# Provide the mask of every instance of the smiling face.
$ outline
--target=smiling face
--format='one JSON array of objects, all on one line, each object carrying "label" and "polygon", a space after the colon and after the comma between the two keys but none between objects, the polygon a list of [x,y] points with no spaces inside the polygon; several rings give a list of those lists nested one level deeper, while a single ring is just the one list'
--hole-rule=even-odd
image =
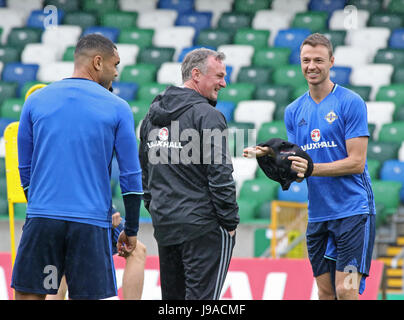
[{"label": "smiling face", "polygon": [[207,57],[206,72],[203,73],[200,69],[195,68],[193,71],[196,82],[197,83],[198,91],[200,94],[209,99],[215,101],[217,100],[219,90],[226,87],[226,83],[225,79],[226,73],[226,68],[224,62],[212,56]]},{"label": "smiling face", "polygon": [[302,72],[307,81],[310,86],[318,86],[327,83],[329,80],[330,69],[334,63],[334,56],[330,57],[329,51],[326,46],[320,45],[312,46],[306,43],[302,48],[300,53],[301,61],[301,66]]}]

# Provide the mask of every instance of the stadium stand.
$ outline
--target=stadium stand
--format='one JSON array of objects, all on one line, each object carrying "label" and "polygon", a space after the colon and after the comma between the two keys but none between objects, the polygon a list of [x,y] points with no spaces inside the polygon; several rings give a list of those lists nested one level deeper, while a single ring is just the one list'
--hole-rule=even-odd
[{"label": "stadium stand", "polygon": [[[379,212],[378,227],[388,224],[404,204],[403,178],[404,140],[404,4],[401,0],[122,0],[0,0],[0,131],[3,132],[8,123],[19,119],[25,93],[31,85],[40,82],[52,82],[70,76],[73,69],[74,46],[80,36],[90,33],[101,33],[116,42],[120,55],[119,76],[114,85],[114,93],[127,100],[131,107],[137,128],[146,114],[152,100],[170,84],[181,85],[179,65],[187,52],[197,47],[208,47],[226,53],[227,87],[220,91],[216,108],[224,114],[229,126],[229,147],[232,155],[242,223],[268,224],[270,220],[270,204],[272,200],[307,202],[307,187],[305,183],[293,184],[288,192],[279,190],[279,185],[267,179],[254,161],[241,158],[242,147],[265,141],[272,137],[287,138],[283,118],[285,107],[301,94],[307,91],[307,85],[299,66],[299,50],[302,40],[312,32],[320,32],[326,35],[334,45],[335,64],[330,75],[333,81],[358,93],[367,102],[370,137],[367,163]],[[48,4],[59,9],[51,27],[45,27],[44,21],[49,22],[51,11],[43,11]],[[114,205],[123,207],[116,181],[113,175]],[[0,195],[0,216],[7,216],[6,196],[4,191]],[[4,172],[0,171],[0,182],[4,182]],[[148,215],[143,211],[141,217],[147,219]],[[23,207],[17,215],[23,217]]]}]

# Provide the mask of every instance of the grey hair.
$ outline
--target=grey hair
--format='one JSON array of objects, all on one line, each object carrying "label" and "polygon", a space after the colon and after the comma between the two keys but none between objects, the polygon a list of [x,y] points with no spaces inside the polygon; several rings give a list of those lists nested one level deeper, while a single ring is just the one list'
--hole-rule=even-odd
[{"label": "grey hair", "polygon": [[190,79],[192,75],[192,70],[197,67],[203,74],[207,72],[207,57],[212,56],[217,60],[222,61],[226,58],[224,53],[205,48],[199,48],[193,50],[186,55],[183,61],[181,67],[182,77],[183,83]]}]

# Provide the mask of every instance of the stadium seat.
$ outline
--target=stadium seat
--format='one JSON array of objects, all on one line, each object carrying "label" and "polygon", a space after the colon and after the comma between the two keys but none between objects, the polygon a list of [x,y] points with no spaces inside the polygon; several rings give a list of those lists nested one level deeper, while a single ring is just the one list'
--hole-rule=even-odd
[{"label": "stadium seat", "polygon": [[42,65],[54,62],[61,60],[61,55],[59,52],[58,48],[50,44],[36,43],[32,43],[26,45],[21,54],[21,62],[27,64],[35,64]]},{"label": "stadium seat", "polygon": [[32,10],[28,18],[26,25],[28,27],[43,29],[45,29],[49,26],[51,26],[55,27],[60,24],[62,23],[62,21],[64,14],[62,10],[57,10],[56,14],[58,15],[53,17],[54,13],[55,12],[51,11],[45,14],[45,11],[41,9],[42,10]]},{"label": "stadium seat", "polygon": [[205,29],[200,31],[195,42],[197,46],[211,47],[216,48],[220,46],[221,45],[228,44],[232,44],[233,38],[232,33],[226,30],[214,29]]},{"label": "stadium seat", "polygon": [[400,66],[395,68],[392,78],[392,83],[404,83],[404,66]]},{"label": "stadium seat", "polygon": [[101,26],[92,26],[94,27],[89,27],[85,29],[84,30],[82,36],[84,36],[88,34],[93,34],[93,33],[102,35],[107,38],[111,40],[113,42],[117,42],[119,35],[120,31],[118,28]]},{"label": "stadium seat", "polygon": [[385,48],[383,49],[379,49],[376,54],[374,58],[374,63],[387,63],[393,65],[393,67],[399,67],[400,65],[404,65],[404,50]]},{"label": "stadium seat", "polygon": [[238,199],[237,202],[239,209],[240,223],[246,223],[253,222],[253,221],[255,217],[255,213],[257,205],[257,201],[251,201],[251,199]]},{"label": "stadium seat", "polygon": [[17,121],[19,120],[24,102],[24,98],[11,98],[4,100],[4,101],[1,106],[0,111],[0,117],[2,118],[11,119]]},{"label": "stadium seat", "polygon": [[65,50],[63,54],[62,61],[74,61],[74,58],[75,46],[68,46]]},{"label": "stadium seat", "polygon": [[380,170],[380,178],[381,180],[392,181],[396,181],[401,182],[404,186],[404,162],[397,160],[398,159],[395,160],[391,159],[393,160],[388,160],[383,163],[383,165]]},{"label": "stadium seat", "polygon": [[373,15],[374,14],[378,11],[382,9],[382,1],[376,0],[348,0],[347,3],[348,5],[352,5],[359,9],[365,10],[369,12]]},{"label": "stadium seat", "polygon": [[228,123],[233,121],[234,117],[233,113],[236,106],[236,104],[232,102],[228,101],[217,101],[216,108],[218,110],[225,116],[226,120]]},{"label": "stadium seat", "polygon": [[[294,16],[294,12],[287,11],[271,10],[260,10],[255,13],[251,24],[254,29],[261,30],[266,30],[270,31],[269,45],[273,45],[276,36],[279,30],[285,29],[289,28],[292,20]],[[272,23],[268,23],[269,20]]]},{"label": "stadium seat", "polygon": [[178,11],[180,13],[188,12],[192,10],[193,6],[194,0],[159,0],[158,7],[164,9],[170,9]]},{"label": "stadium seat", "polygon": [[193,11],[189,11],[191,12],[179,13],[179,14],[176,20],[175,25],[180,26],[189,26],[194,28],[196,37],[199,34],[200,30],[204,29],[211,28],[212,24],[211,26],[212,13],[211,11],[199,12]]},{"label": "stadium seat", "polygon": [[15,82],[19,84],[18,93],[24,83],[29,81],[33,81],[37,79],[37,74],[39,67],[37,64],[10,63],[9,63],[3,67],[2,75],[1,79],[4,81]]},{"label": "stadium seat", "polygon": [[98,23],[96,14],[92,12],[74,11],[76,12],[67,12],[64,18],[63,23],[66,25],[73,25],[78,26],[83,30],[93,26],[96,26]]},{"label": "stadium seat", "polygon": [[318,32],[321,30],[328,28],[327,21],[328,23],[328,13],[324,11],[309,11],[307,12],[298,12],[293,19],[291,26],[293,28],[304,28],[308,29],[313,33]]},{"label": "stadium seat", "polygon": [[251,14],[255,14],[258,10],[262,10],[267,9],[270,7],[272,0],[234,0],[234,10],[235,12],[239,12]]},{"label": "stadium seat", "polygon": [[285,11],[292,12],[292,14],[294,14],[298,12],[306,12],[308,9],[309,1],[311,0],[273,0],[271,6],[273,10],[278,11]]},{"label": "stadium seat", "polygon": [[309,4],[309,10],[316,11],[323,11],[328,13],[331,14],[336,10],[340,10],[344,8],[346,0],[311,0]]},{"label": "stadium seat", "polygon": [[7,0],[7,8],[18,11],[24,16],[25,20],[29,17],[30,13],[35,10],[40,10],[44,7],[43,2],[44,4],[44,0]]},{"label": "stadium seat", "polygon": [[267,122],[262,124],[260,129],[258,130],[257,137],[257,143],[262,143],[267,141],[272,138],[280,138],[286,140],[287,140],[287,134],[285,125],[284,121],[274,121],[270,122]]},{"label": "stadium seat", "polygon": [[232,31],[234,34],[238,29],[245,28],[250,28],[251,26],[252,19],[251,15],[245,13],[229,12],[224,12],[220,17],[218,21],[218,28],[221,29]]},{"label": "stadium seat", "polygon": [[5,100],[10,98],[14,98],[17,94],[18,84],[13,82],[0,81],[0,106],[4,101]]},{"label": "stadium seat", "polygon": [[334,10],[329,19],[329,30],[347,30],[353,28],[363,28],[367,26],[367,22],[369,18],[370,14],[367,10],[357,10],[354,15],[355,19],[351,18],[352,19],[346,19],[350,13],[343,10]]},{"label": "stadium seat", "polygon": [[256,145],[256,131],[253,123],[247,122],[229,122],[228,125],[228,135],[229,147],[230,153],[232,157],[242,157],[243,149],[249,146]]},{"label": "stadium seat", "polygon": [[305,181],[301,183],[293,182],[290,186],[288,190],[283,191],[281,186],[278,187],[278,190],[277,199],[282,201],[297,202],[307,202],[308,200],[308,189],[307,184]]},{"label": "stadium seat", "polygon": [[137,62],[140,63],[149,63],[154,64],[159,67],[163,62],[169,62],[173,61],[174,56],[175,52],[175,48],[169,47],[165,48],[159,47],[150,47],[146,48],[142,48],[139,53],[138,55]]},{"label": "stadium seat", "polygon": [[141,84],[137,93],[137,100],[148,101],[150,104],[154,98],[160,93],[164,91],[168,85],[164,84],[156,83],[152,82],[152,83]]},{"label": "stadium seat", "polygon": [[404,28],[397,28],[399,29],[394,29],[391,34],[388,45],[390,48],[403,49],[404,49]]},{"label": "stadium seat", "polygon": [[283,65],[289,65],[289,57],[291,53],[291,48],[270,47],[268,48],[255,49],[252,61],[253,66],[266,67],[277,67]]},{"label": "stadium seat", "polygon": [[349,67],[333,66],[330,70],[330,78],[333,82],[343,86],[350,84],[350,77],[352,70],[353,69]]},{"label": "stadium seat", "polygon": [[134,82],[140,84],[140,85],[146,83],[155,82],[156,80],[157,67],[153,64],[139,63],[135,65],[128,65],[124,67],[120,75],[120,81],[125,82]]},{"label": "stadium seat", "polygon": [[319,32],[320,33],[327,37],[327,38],[331,41],[334,51],[337,46],[345,46],[346,32],[345,30],[334,30],[324,29]]},{"label": "stadium seat", "polygon": [[397,13],[380,11],[382,12],[376,12],[372,14],[371,15],[367,24],[371,27],[383,27],[388,28],[391,30],[403,27],[404,23],[404,17]]},{"label": "stadium seat", "polygon": [[351,85],[346,85],[345,87],[355,92],[361,96],[364,101],[369,101],[372,88],[369,86],[356,86],[349,84]]},{"label": "stadium seat", "polygon": [[0,60],[4,65],[4,63],[15,62],[19,62],[20,60],[20,51],[18,48],[11,46],[1,46],[0,44]]},{"label": "stadium seat", "polygon": [[354,67],[351,75],[350,81],[353,85],[366,86],[371,86],[372,88],[370,99],[374,100],[378,91],[380,87],[390,84],[391,79],[394,69],[391,64],[369,64],[365,65]]},{"label": "stadium seat", "polygon": [[388,101],[368,101],[366,102],[368,113],[368,122],[376,124],[375,137],[377,140],[381,126],[387,123],[391,123],[395,109],[395,103]]},{"label": "stadium seat", "polygon": [[1,7],[0,10],[0,28],[2,28],[2,34],[0,40],[0,42],[5,43],[6,39],[7,39],[10,31],[14,28],[20,28],[25,26],[26,19],[23,13],[19,10],[9,9],[11,8],[5,7]]},{"label": "stadium seat", "polygon": [[270,100],[275,102],[277,106],[280,105],[288,105],[291,101],[292,90],[293,90],[291,86],[286,85],[266,84],[261,84],[257,86],[254,96],[254,99],[261,100]]},{"label": "stadium seat", "polygon": [[390,101],[395,103],[396,108],[400,107],[400,106],[404,105],[404,84],[390,84],[392,85],[381,86],[376,95],[376,101]]},{"label": "stadium seat", "polygon": [[198,46],[185,47],[182,49],[177,58],[177,62],[182,62],[187,54],[192,51],[196,49],[203,48],[212,49],[210,50],[215,50],[215,48],[211,47],[202,46],[196,45]]},{"label": "stadium seat", "polygon": [[256,170],[258,165],[256,160],[254,159],[249,159],[241,157],[236,157],[232,158],[233,169],[234,169],[233,173],[233,177],[236,183],[236,192],[237,196],[240,195],[240,192],[243,185],[246,180],[250,180],[254,179],[255,173]]},{"label": "stadium seat", "polygon": [[239,45],[249,45],[253,46],[255,50],[267,47],[269,43],[269,39],[270,33],[268,30],[258,30],[250,28],[243,28],[237,30],[234,36],[234,41],[233,39],[234,44]]},{"label": "stadium seat", "polygon": [[39,69],[38,74],[38,80],[42,82],[52,82],[61,80],[72,76],[74,69],[74,63],[70,61],[59,61],[51,63],[42,65]]},{"label": "stadium seat", "polygon": [[284,85],[289,85],[295,88],[302,86],[307,85],[306,81],[302,73],[301,68],[299,65],[288,65],[284,66],[277,67],[273,75],[273,80],[275,84]]},{"label": "stadium seat", "polygon": [[118,38],[118,43],[135,44],[140,48],[146,48],[152,46],[152,41],[154,33],[154,29],[144,29],[132,28],[129,28],[121,30],[120,34]]},{"label": "stadium seat", "polygon": [[59,25],[54,28],[46,28],[42,34],[42,44],[50,45],[58,49],[58,55],[61,56],[65,51],[67,47],[71,46],[75,46],[82,32],[81,27],[72,25]]},{"label": "stadium seat", "polygon": [[237,122],[249,122],[254,123],[255,129],[258,131],[263,123],[272,121],[273,117],[273,113],[275,109],[275,104],[273,101],[257,100],[251,100],[247,101],[242,101],[238,103],[234,111],[234,120]]},{"label": "stadium seat", "polygon": [[158,9],[157,8],[157,6],[158,0],[119,0],[119,6],[122,11],[139,12],[149,11]]},{"label": "stadium seat", "polygon": [[164,62],[160,67],[157,72],[157,82],[163,84],[171,84],[176,86],[180,86],[183,84],[182,77],[181,67],[181,63],[177,62]]},{"label": "stadium seat", "polygon": [[374,135],[376,127],[377,126],[373,123],[368,123],[368,127],[369,135],[370,135],[369,137],[369,141],[375,140],[374,139]]},{"label": "stadium seat", "polygon": [[275,38],[274,42],[274,46],[279,47],[286,47],[291,49],[292,51],[299,48],[301,44],[307,36],[309,36],[311,33],[309,29],[299,28],[290,28],[288,29],[284,29],[279,31]]},{"label": "stadium seat", "polygon": [[402,14],[404,13],[404,2],[401,0],[391,0],[388,4],[388,5],[387,9],[391,12],[396,12]]},{"label": "stadium seat", "polygon": [[139,52],[139,48],[137,45],[133,44],[124,44],[118,43],[117,45],[116,43],[117,50],[119,54],[120,60],[120,62],[117,67],[119,73],[122,71],[125,66],[130,65],[134,65],[136,62],[137,56]]},{"label": "stadium seat", "polygon": [[133,12],[115,11],[110,12],[106,11],[108,12],[103,13],[100,18],[100,25],[102,26],[113,27],[120,29],[131,28],[136,27],[136,22],[138,14],[137,12]]},{"label": "stadium seat", "polygon": [[15,47],[20,49],[21,51],[25,46],[26,44],[31,43],[37,43],[41,42],[41,40],[42,30],[37,28],[30,28],[22,27],[20,28],[12,28],[8,35],[7,41],[7,45]]},{"label": "stadium seat", "polygon": [[300,48],[294,48],[289,57],[289,64],[294,65],[300,65],[301,61],[300,56]]},{"label": "stadium seat", "polygon": [[[267,179],[248,179],[243,182],[240,192],[239,199],[244,199],[248,200],[253,199],[256,201],[258,206],[261,206],[263,203],[277,199],[277,192],[279,184],[273,180]],[[249,161],[257,161],[249,159]]]},{"label": "stadium seat", "polygon": [[404,143],[402,143],[400,149],[399,147],[398,156],[398,160],[403,161],[404,161]]},{"label": "stadium seat", "polygon": [[236,104],[244,100],[252,100],[253,95],[255,90],[255,85],[251,83],[232,83],[228,85],[226,86],[228,87],[223,88],[219,91],[218,100],[226,101],[230,101],[236,103]]},{"label": "stadium seat", "polygon": [[83,0],[82,3],[83,11],[92,11],[97,13],[98,14],[102,14],[109,11],[110,12],[114,11],[118,9],[118,5],[117,0]]},{"label": "stadium seat", "polygon": [[379,133],[378,140],[378,141],[382,142],[386,142],[401,143],[404,141],[404,121],[402,122],[393,122],[384,124],[381,128]]},{"label": "stadium seat", "polygon": [[367,154],[367,158],[370,159],[375,159],[382,163],[387,160],[393,159],[397,159],[398,157],[398,151],[400,148],[400,144],[394,143],[390,143],[373,141],[369,141],[368,145]]},{"label": "stadium seat", "polygon": [[202,11],[200,12],[208,11],[212,12],[212,15],[211,24],[213,28],[216,28],[218,24],[218,21],[221,16],[224,12],[228,12],[232,11],[233,0],[228,1],[206,0],[195,0],[194,5],[194,9],[197,11]]},{"label": "stadium seat", "polygon": [[136,126],[138,127],[140,123],[144,118],[146,115],[148,111],[150,106],[150,102],[149,101],[141,100],[132,100],[127,102],[130,106],[134,117],[135,125]]},{"label": "stadium seat", "polygon": [[157,10],[145,11],[140,11],[138,15],[137,21],[137,25],[139,28],[148,29],[166,28],[173,27],[175,23],[178,13],[176,10],[168,9],[161,9]]},{"label": "stadium seat", "polygon": [[254,52],[254,48],[249,45],[242,45],[231,44],[227,45],[222,45],[217,48],[218,51],[222,52],[227,56],[225,61],[226,65],[232,66],[233,70],[232,71],[231,80],[232,82],[236,81],[240,68],[244,66],[250,66],[251,62]]},{"label": "stadium seat", "polygon": [[371,63],[373,61],[373,57],[370,52],[358,47],[348,46],[339,46],[334,50],[335,64],[337,66],[343,66],[355,68],[356,67]]},{"label": "stadium seat", "polygon": [[128,101],[135,100],[137,96],[137,92],[139,87],[138,84],[131,82],[124,82],[116,81],[112,83],[113,93],[125,100]]},{"label": "stadium seat", "polygon": [[183,48],[192,46],[195,33],[195,29],[193,27],[185,26],[173,26],[175,27],[160,28],[156,29],[154,34],[153,41],[153,45],[156,47],[173,47],[176,49],[174,57],[175,61]]},{"label": "stadium seat", "polygon": [[70,1],[64,0],[45,0],[45,4],[48,5],[53,5],[57,7],[59,9],[64,11],[65,13],[79,11],[80,9],[80,0],[68,0]]},{"label": "stadium seat", "polygon": [[[255,222],[258,223],[264,224],[268,226],[270,224],[271,218],[271,207],[272,201],[266,201],[259,206],[258,207],[255,212],[255,218],[256,218]],[[276,200],[276,197],[275,199],[272,200]]]},{"label": "stadium seat", "polygon": [[237,82],[252,83],[256,85],[264,83],[270,83],[272,82],[272,78],[273,68],[269,67],[247,66],[245,66],[240,68],[237,78]]},{"label": "stadium seat", "polygon": [[368,160],[367,158],[367,163],[368,171],[372,181],[378,179],[379,179],[379,173],[381,166],[381,162],[378,160],[373,158],[369,158]]},{"label": "stadium seat", "polygon": [[367,28],[352,29],[348,29],[346,39],[346,44],[356,47],[359,47],[363,50],[371,51],[371,55],[374,56],[379,49],[387,47],[390,34],[390,29],[382,27],[365,27]]},{"label": "stadium seat", "polygon": [[376,180],[372,182],[372,187],[374,195],[375,202],[378,204],[383,204],[386,210],[392,210],[396,211],[400,203],[400,193],[402,186],[401,182],[394,181]]}]

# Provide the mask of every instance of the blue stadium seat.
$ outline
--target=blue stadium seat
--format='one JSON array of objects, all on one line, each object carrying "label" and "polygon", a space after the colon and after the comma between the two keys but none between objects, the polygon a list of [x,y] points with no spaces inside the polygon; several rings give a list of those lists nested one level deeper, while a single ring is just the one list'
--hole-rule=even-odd
[{"label": "blue stadium seat", "polygon": [[314,11],[324,11],[330,13],[328,14],[332,14],[333,11],[337,10],[344,9],[345,6],[347,1],[345,0],[311,0],[309,4],[309,10]]},{"label": "blue stadium seat", "polygon": [[0,7],[6,7],[6,0],[0,0]]},{"label": "blue stadium seat", "polygon": [[35,64],[11,63],[9,63],[4,66],[2,74],[2,81],[15,82],[19,83],[18,96],[22,87],[26,82],[31,81],[37,81],[37,73],[39,69],[39,65]]},{"label": "blue stadium seat", "polygon": [[112,86],[113,88],[113,93],[125,100],[127,101],[136,100],[137,92],[139,87],[138,84],[131,82],[113,82]]},{"label": "blue stadium seat", "polygon": [[284,191],[283,191],[281,186],[279,186],[278,193],[278,200],[284,201],[299,202],[307,202],[308,200],[308,189],[307,184],[304,180],[302,183],[293,182],[290,186],[288,190]]},{"label": "blue stadium seat", "polygon": [[42,10],[32,10],[27,20],[26,27],[32,27],[36,28],[45,29],[45,22],[46,22],[52,25],[57,25],[62,24],[62,20],[64,16],[64,14],[63,10],[57,10],[57,21],[53,21],[55,20],[50,18],[49,19],[45,21],[46,17],[54,14],[54,12],[50,12],[46,13]]},{"label": "blue stadium seat", "polygon": [[311,32],[309,29],[301,28],[290,28],[288,29],[283,29],[279,31],[275,38],[274,42],[274,46],[277,47],[285,47],[289,48],[293,51],[296,49],[300,48],[301,43],[303,42],[305,38],[311,34]]},{"label": "blue stadium seat", "polygon": [[392,31],[389,41],[389,47],[392,48],[400,49],[404,49],[404,28],[397,28]]},{"label": "blue stadium seat", "polygon": [[192,11],[194,12],[189,12],[181,13],[179,14],[175,23],[176,25],[181,26],[190,26],[194,27],[195,31],[195,34],[194,39],[197,39],[199,34],[199,30],[206,29],[211,27],[211,21],[213,13],[211,12],[198,12]]},{"label": "blue stadium seat", "polygon": [[113,27],[93,26],[85,29],[82,35],[85,36],[85,35],[95,33],[100,34],[111,40],[112,42],[116,43],[118,39],[120,32],[121,31],[117,28]]},{"label": "blue stadium seat", "polygon": [[178,11],[178,13],[183,13],[192,11],[194,7],[194,0],[159,0],[158,7],[158,8],[167,9],[172,9]]},{"label": "blue stadium seat", "polygon": [[295,48],[291,53],[289,57],[289,63],[292,64],[298,64],[302,63],[300,61],[300,48]]},{"label": "blue stadium seat", "polygon": [[13,119],[1,118],[0,119],[0,137],[3,137],[5,128],[11,123],[17,121]]},{"label": "blue stadium seat", "polygon": [[401,182],[403,187],[402,188],[400,194],[400,199],[403,204],[404,202],[404,162],[394,159],[390,160],[388,160],[383,163],[380,172],[380,179],[382,180],[393,181]]},{"label": "blue stadium seat", "polygon": [[222,113],[225,117],[227,122],[232,122],[233,120],[233,115],[236,104],[232,102],[228,101],[218,101],[216,105],[216,109],[217,109],[222,112]]},{"label": "blue stadium seat", "polygon": [[186,55],[187,54],[191,51],[195,49],[202,48],[202,47],[210,49],[215,50],[215,48],[206,46],[200,46],[196,45],[198,46],[194,46],[183,48],[178,57],[177,62],[182,62]]},{"label": "blue stadium seat", "polygon": [[330,78],[333,82],[343,86],[345,85],[349,85],[350,83],[350,77],[352,70],[352,68],[348,67],[337,66],[333,66],[330,70]]}]

